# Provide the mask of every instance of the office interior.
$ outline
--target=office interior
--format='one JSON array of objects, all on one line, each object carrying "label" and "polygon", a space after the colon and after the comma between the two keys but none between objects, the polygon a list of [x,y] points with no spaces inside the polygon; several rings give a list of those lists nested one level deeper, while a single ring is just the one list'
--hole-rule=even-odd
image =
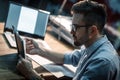
[{"label": "office interior", "polygon": [[[53,7],[53,8],[49,9],[48,10],[47,5],[49,8],[49,4],[51,7],[51,2],[54,6],[55,5],[56,5],[56,2],[58,4],[60,2],[59,7],[62,3],[62,0],[58,0],[59,2],[58,2],[55,0],[0,0],[0,14],[1,12],[0,17],[0,21],[1,23],[5,23],[6,21],[9,8],[9,2],[12,2],[10,1],[17,3],[30,7],[37,9],[42,9],[43,10],[50,11],[51,16],[53,14],[57,15],[58,9],[54,9],[54,7],[53,5]],[[48,32],[51,34],[53,34],[53,36],[58,36],[56,34],[50,33],[50,30],[52,29],[48,29]],[[68,42],[63,42],[63,44],[66,43]],[[69,47],[70,49],[72,48],[70,47]],[[69,43],[68,45],[70,46]]]},{"label": "office interior", "polygon": [[[9,1],[11,1],[22,4],[26,6],[31,7],[38,9],[47,10],[45,11],[50,11],[50,14],[53,15],[60,15],[67,16],[71,17],[72,16],[70,12],[70,10],[73,4],[79,1],[80,0],[0,0],[0,22],[5,22],[6,20],[9,7]],[[105,28],[104,33],[107,34],[108,37],[111,42],[112,42],[116,49],[117,50],[119,51],[120,49],[119,34],[120,30],[120,11],[119,9],[120,5],[120,1],[118,0],[93,0],[101,3],[104,3],[106,5],[107,9],[107,24]],[[112,30],[110,29],[109,28],[109,27],[113,28]]]},{"label": "office interior", "polygon": [[[9,1],[11,1],[22,4],[26,6],[31,7],[38,9],[47,10],[45,11],[50,11],[51,14],[49,15],[57,15],[55,16],[59,15],[72,17],[72,15],[70,13],[70,9],[74,3],[78,2],[79,1],[81,0],[0,0],[0,23],[5,23],[6,19],[7,19],[7,15],[9,8]],[[101,3],[104,3],[106,5],[107,9],[107,16],[108,16],[106,25],[105,26],[104,32],[108,37],[109,39],[112,43],[118,52],[120,56],[120,8],[119,10],[120,4],[120,0],[93,0]],[[57,36],[54,32],[50,32],[52,31],[51,29],[53,28],[49,27],[50,26],[53,24],[55,26],[57,26],[53,23],[49,24],[51,25],[48,24],[48,29],[46,30],[48,30],[46,36],[47,36],[46,40],[48,40],[48,46],[49,44],[51,48],[55,48],[57,43],[60,47],[57,47],[56,51],[67,51],[67,50],[70,51],[74,49],[74,46],[70,44],[66,40],[65,41],[63,37],[63,39],[59,39],[59,37],[57,37],[58,33]],[[61,50],[61,48],[62,46],[64,48],[66,49]],[[64,4],[62,7],[63,2]],[[59,10],[62,9],[62,11]],[[51,80],[53,79],[52,77]],[[53,42],[55,43],[52,43]]]},{"label": "office interior", "polygon": [[[7,43],[6,39],[5,38],[2,34],[3,34],[4,25],[6,21],[7,17],[7,15],[9,7],[9,1],[7,0],[2,0],[2,1],[0,0],[0,13],[3,13],[1,14],[0,15],[0,41],[1,39],[0,44],[1,45],[0,52],[0,63],[1,61],[0,70],[0,79],[2,80],[3,77],[9,79],[7,80],[14,78],[15,78],[15,80],[19,79],[17,80],[19,80],[24,77],[19,76],[21,75],[17,75],[18,73],[16,75],[16,70],[15,66],[17,61],[16,62],[16,58],[13,58],[17,56],[13,54],[18,52],[16,50],[16,49],[11,48]],[[57,39],[55,34],[51,32],[51,28],[49,26],[48,29],[46,33],[45,40],[50,47],[50,48],[54,49],[53,48],[57,51],[59,51],[63,52],[73,50],[73,46],[72,48],[68,43],[67,45],[67,41],[61,40],[62,41],[57,40]],[[33,61],[32,60],[33,66],[33,68],[41,74],[41,73],[45,74],[43,75],[45,79],[46,80],[59,80],[56,77],[47,70],[44,68],[40,67],[40,65]],[[14,2],[22,4],[26,6],[27,6],[26,4],[21,1],[14,1]],[[62,77],[62,78],[67,80],[67,78]],[[56,47],[56,44],[60,46],[58,47]],[[33,6],[28,6],[31,7],[37,8]],[[24,80],[23,78],[22,80]]]}]

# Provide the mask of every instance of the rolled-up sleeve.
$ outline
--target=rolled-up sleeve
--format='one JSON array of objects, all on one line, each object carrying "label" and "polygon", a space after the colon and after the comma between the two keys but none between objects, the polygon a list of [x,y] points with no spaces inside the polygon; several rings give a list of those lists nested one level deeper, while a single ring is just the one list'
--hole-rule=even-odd
[{"label": "rolled-up sleeve", "polygon": [[64,56],[64,64],[70,64],[74,66],[77,66],[81,56],[83,52],[84,51],[78,50],[74,50],[74,51],[70,53],[66,53]]}]

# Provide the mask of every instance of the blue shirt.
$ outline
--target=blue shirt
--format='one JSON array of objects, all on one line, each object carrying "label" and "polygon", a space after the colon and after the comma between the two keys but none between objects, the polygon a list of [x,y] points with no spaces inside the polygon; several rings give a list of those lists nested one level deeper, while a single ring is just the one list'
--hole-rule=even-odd
[{"label": "blue shirt", "polygon": [[72,64],[73,66],[77,66],[77,69],[75,74],[73,78],[73,80],[120,80],[120,62],[119,57],[114,48],[107,38],[108,37],[104,36],[102,37],[95,42],[89,47],[83,50],[75,50],[71,53],[69,53],[65,54],[64,59],[64,63],[67,64]]}]

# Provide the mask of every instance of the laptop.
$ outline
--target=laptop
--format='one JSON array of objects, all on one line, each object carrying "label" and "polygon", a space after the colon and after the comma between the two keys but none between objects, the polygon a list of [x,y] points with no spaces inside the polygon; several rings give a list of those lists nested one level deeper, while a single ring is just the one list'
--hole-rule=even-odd
[{"label": "laptop", "polygon": [[10,45],[10,47],[12,47],[16,48],[16,45],[14,37],[12,33],[13,29],[12,31],[12,26],[16,27],[16,28],[20,35],[29,37],[34,38],[38,38],[44,40],[45,35],[48,21],[50,13],[50,12],[44,10],[40,10],[26,6],[13,2],[10,2],[9,7],[8,15],[7,18],[4,28],[4,33],[7,40]]}]

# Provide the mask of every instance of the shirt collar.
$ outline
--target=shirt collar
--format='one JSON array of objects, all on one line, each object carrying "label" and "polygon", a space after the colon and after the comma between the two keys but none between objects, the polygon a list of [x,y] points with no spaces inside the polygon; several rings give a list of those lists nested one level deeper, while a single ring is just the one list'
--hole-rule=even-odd
[{"label": "shirt collar", "polygon": [[108,41],[108,39],[105,35],[100,38],[90,46],[87,48],[86,49],[86,53],[88,54],[92,54],[99,46]]}]

